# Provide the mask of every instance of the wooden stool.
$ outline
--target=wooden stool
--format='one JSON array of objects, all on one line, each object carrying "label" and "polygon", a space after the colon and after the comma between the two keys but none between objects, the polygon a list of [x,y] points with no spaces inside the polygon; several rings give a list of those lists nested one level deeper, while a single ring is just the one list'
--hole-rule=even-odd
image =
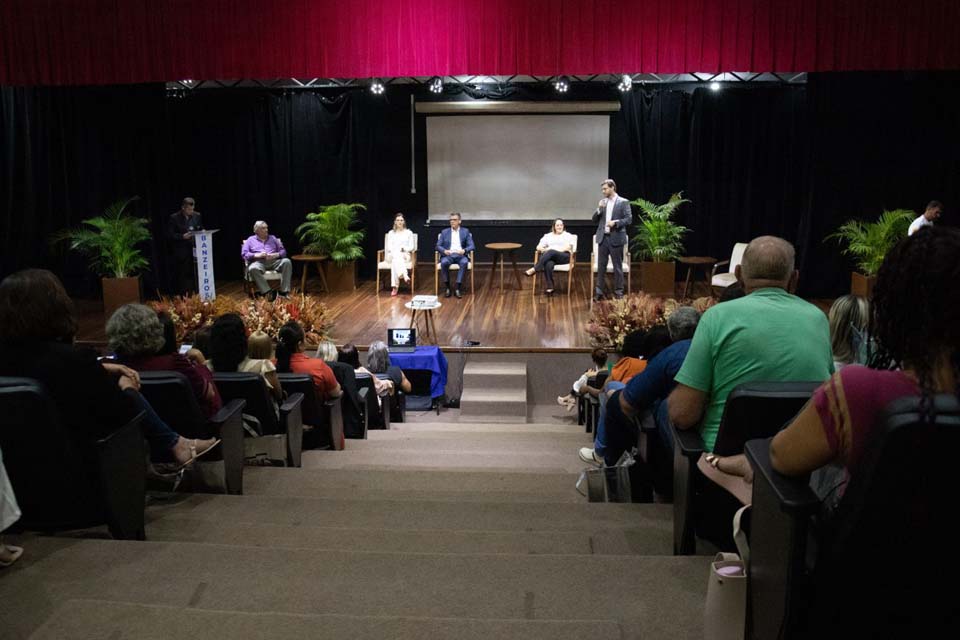
[{"label": "wooden stool", "polygon": [[[718,261],[716,258],[705,256],[689,256],[677,258],[680,263],[687,265],[687,273],[684,287],[681,299],[687,299],[693,273],[698,268],[703,268],[708,288],[710,284],[710,274],[713,267]],[[694,286],[693,288],[695,293],[695,277],[693,281]]]},{"label": "wooden stool", "polygon": [[310,264],[315,264],[323,286],[324,292],[329,292],[329,290],[321,262],[328,260],[328,256],[322,255],[298,254],[291,257],[294,262],[303,263],[300,287],[300,294],[306,294],[305,288],[307,278],[307,274]]}]

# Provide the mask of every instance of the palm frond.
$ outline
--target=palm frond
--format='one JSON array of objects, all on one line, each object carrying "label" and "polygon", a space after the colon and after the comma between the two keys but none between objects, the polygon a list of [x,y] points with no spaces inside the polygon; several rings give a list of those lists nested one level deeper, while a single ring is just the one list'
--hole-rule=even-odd
[{"label": "palm frond", "polygon": [[51,238],[53,243],[67,242],[70,249],[88,255],[91,269],[102,276],[119,278],[133,276],[149,267],[149,263],[137,245],[151,238],[147,219],[126,215],[126,208],[140,197],[135,196],[124,200],[119,200],[109,205],[102,215],[83,220],[79,228],[60,231]]},{"label": "palm frond", "polygon": [[874,222],[867,222],[853,219],[844,223],[833,233],[826,237],[824,241],[835,239],[841,244],[847,245],[841,252],[853,257],[859,270],[869,276],[876,274],[890,248],[905,236],[911,222],[916,215],[912,210],[897,209],[890,211],[883,211],[880,217]]},{"label": "palm frond", "polygon": [[682,191],[672,195],[666,203],[659,205],[641,198],[631,201],[631,204],[637,206],[641,211],[636,229],[636,237],[630,249],[638,259],[658,262],[669,262],[679,257],[684,253],[683,237],[690,229],[673,222],[671,218],[681,205],[690,201],[682,197]]},{"label": "palm frond", "polygon": [[358,203],[342,203],[319,207],[317,212],[311,212],[306,215],[306,221],[297,227],[295,231],[305,253],[317,255],[328,255],[336,264],[341,265],[349,261],[363,258],[363,250],[360,245],[366,235],[364,229],[351,229],[357,222],[357,214],[366,209],[365,205]]}]

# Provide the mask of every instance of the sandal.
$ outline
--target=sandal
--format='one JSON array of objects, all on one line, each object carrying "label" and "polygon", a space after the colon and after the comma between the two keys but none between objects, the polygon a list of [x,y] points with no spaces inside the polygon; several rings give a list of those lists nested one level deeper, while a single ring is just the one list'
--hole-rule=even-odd
[{"label": "sandal", "polygon": [[24,549],[21,547],[0,543],[0,568],[5,568],[11,566],[22,556]]},{"label": "sandal", "polygon": [[198,441],[195,439],[188,440],[190,453],[190,456],[188,460],[181,464],[174,466],[173,471],[178,471],[186,468],[190,466],[200,457],[213,450],[222,441],[218,438],[214,438],[213,444],[202,450],[198,451],[197,446]]}]

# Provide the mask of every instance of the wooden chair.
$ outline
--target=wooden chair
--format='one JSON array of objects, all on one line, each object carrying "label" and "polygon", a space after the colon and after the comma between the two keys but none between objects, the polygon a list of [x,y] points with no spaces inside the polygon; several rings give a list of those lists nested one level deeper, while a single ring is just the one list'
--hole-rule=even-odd
[{"label": "wooden chair", "polygon": [[[468,269],[470,277],[470,284],[471,292],[475,292],[474,281],[474,256],[475,252],[471,251],[467,255],[469,261],[467,269]],[[436,251],[434,252],[435,258],[435,295],[438,295],[439,289],[439,276],[441,272],[440,257],[440,253]],[[450,266],[450,271],[458,271],[460,267],[457,263]]]},{"label": "wooden chair", "polygon": [[[595,235],[592,240],[591,265],[591,280],[588,289],[588,298],[590,302],[590,307],[592,308],[596,278],[598,270],[597,259],[597,246]],[[624,253],[623,257],[622,270],[627,281],[627,293],[632,292],[631,275],[631,259],[628,242],[623,248]],[[608,260],[605,271],[606,274],[613,274],[614,270],[611,256]]]},{"label": "wooden chair", "polygon": [[[573,240],[569,264],[559,264],[554,267],[554,272],[567,272],[567,297],[570,298],[572,287],[572,273],[574,269],[576,261],[576,255],[578,243],[578,236],[574,235]],[[541,256],[541,252],[538,248],[534,254],[533,262],[536,264]],[[533,296],[536,297],[536,289],[537,275],[535,272],[532,290]]]},{"label": "wooden chair", "polygon": [[[712,270],[710,279],[711,287],[715,296],[728,287],[736,283],[735,269],[742,261],[743,255],[748,243],[736,243],[733,248],[730,258],[715,264]],[[727,272],[718,272],[718,268],[722,266],[728,266]]]},{"label": "wooden chair", "polygon": [[[381,290],[380,283],[380,275],[382,271],[391,271],[391,263],[385,260],[385,255],[386,249],[382,249],[377,251],[377,259],[376,289],[378,296]],[[410,285],[411,293],[415,291],[415,281],[417,261],[418,239],[418,235],[413,233],[413,250],[411,254],[410,273]],[[384,247],[386,247],[388,234],[385,234]]]},{"label": "wooden chair", "polygon": [[[248,270],[248,264],[241,254],[241,260],[243,267],[242,271],[243,275],[243,284],[244,290],[248,297],[253,297],[256,292],[255,284]],[[268,269],[263,272],[265,278],[272,289],[279,289],[282,278],[280,272],[272,269]],[[241,241],[241,251],[244,244]]]}]

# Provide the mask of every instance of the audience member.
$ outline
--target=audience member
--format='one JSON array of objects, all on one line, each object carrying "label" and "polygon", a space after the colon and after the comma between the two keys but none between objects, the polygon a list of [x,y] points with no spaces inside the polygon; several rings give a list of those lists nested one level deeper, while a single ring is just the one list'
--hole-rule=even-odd
[{"label": "audience member", "polygon": [[119,362],[137,371],[177,371],[185,376],[202,411],[206,417],[212,417],[222,406],[222,402],[213,380],[210,370],[177,353],[175,336],[171,345],[169,338],[165,333],[157,313],[148,307],[138,304],[126,304],[117,309],[107,322],[106,331],[110,351],[115,354]]},{"label": "audience member", "polygon": [[603,388],[599,389],[588,384],[583,387],[584,392],[599,398],[604,402],[604,390],[623,388],[615,383],[624,385],[635,375],[643,371],[646,366],[646,362],[643,358],[647,332],[643,330],[635,330],[624,337],[623,344],[620,351],[621,356],[613,366]]},{"label": "audience member", "polygon": [[399,389],[406,393],[411,392],[412,386],[399,367],[390,364],[389,352],[386,344],[381,341],[375,341],[368,347],[367,356],[367,363],[369,371],[374,374],[387,374],[390,380],[393,384],[393,389],[391,393]]},{"label": "audience member", "polygon": [[9,275],[0,284],[0,375],[34,378],[42,383],[56,404],[64,427],[92,441],[100,439],[121,428],[142,411],[146,414],[141,424],[150,448],[151,459],[158,463],[173,460],[177,466],[185,466],[217,444],[217,439],[188,440],[180,436],[159,418],[139,392],[139,377],[136,371],[120,364],[99,362],[94,351],[73,345],[77,325],[73,305],[58,278],[47,270],[29,269]]},{"label": "audience member", "polygon": [[3,463],[2,452],[0,452],[0,568],[10,567],[23,553],[22,547],[4,544],[2,533],[20,519],[21,513]]},{"label": "audience member", "polygon": [[351,365],[355,369],[361,369],[358,348],[352,343],[346,343],[338,351],[338,361]]},{"label": "audience member", "polygon": [[607,353],[603,348],[597,347],[591,351],[591,360],[594,366],[583,373],[573,384],[570,392],[566,395],[558,396],[557,402],[569,412],[576,406],[578,397],[590,378],[594,377],[602,370],[606,370],[607,360]]},{"label": "audience member", "polygon": [[298,322],[291,320],[282,326],[278,333],[278,340],[276,349],[277,363],[277,371],[284,372],[305,373],[311,375],[318,397],[322,399],[337,398],[342,395],[342,390],[331,369],[324,361],[316,358],[311,358],[304,353],[305,333]]},{"label": "audience member", "polygon": [[665,400],[675,385],[674,377],[681,368],[700,318],[700,313],[691,307],[680,307],[669,316],[666,327],[673,344],[653,355],[643,372],[633,377],[622,391],[614,391],[606,405],[604,413],[599,421],[594,446],[580,449],[578,456],[587,463],[614,465],[624,452],[630,450],[637,442],[637,424],[634,418],[640,412],[649,411],[653,414],[660,439],[672,450],[673,436],[667,415]]},{"label": "audience member", "polygon": [[338,361],[339,353],[335,343],[330,339],[320,341],[315,357],[323,360],[331,369],[343,392],[341,404],[345,437],[363,438],[363,419],[361,405],[355,370],[352,365]]},{"label": "audience member", "polygon": [[166,355],[173,354],[178,352],[178,344],[176,336],[176,328],[172,318],[169,313],[162,311],[156,313],[158,319],[161,324],[164,342],[157,355]]},{"label": "audience member", "polygon": [[212,330],[212,325],[206,325],[195,330],[193,335],[191,348],[187,351],[186,356],[198,364],[206,366],[207,362],[207,357],[210,353],[210,338]]},{"label": "audience member", "polygon": [[864,364],[860,350],[861,346],[865,347],[865,334],[869,318],[869,305],[866,299],[858,296],[846,295],[835,300],[830,309],[828,318],[831,338],[831,345],[835,370],[839,370],[848,364],[857,363]]},{"label": "audience member", "polygon": [[209,352],[207,356],[207,366],[216,372],[238,372],[257,373],[263,378],[275,403],[280,403],[283,399],[283,391],[276,374],[276,367],[269,358],[254,358],[250,356],[248,339],[245,326],[241,317],[237,314],[230,313],[220,316],[215,320],[211,330]]},{"label": "audience member", "polygon": [[[838,463],[850,474],[854,474],[868,441],[882,421],[885,407],[896,398],[913,395],[929,397],[937,393],[957,394],[960,366],[960,307],[955,303],[960,291],[960,232],[956,228],[925,227],[901,241],[889,251],[881,266],[873,292],[870,334],[876,339],[877,349],[868,367],[855,364],[845,366],[816,391],[811,401],[795,419],[773,439],[770,449],[771,465],[780,473],[799,476],[832,462]],[[837,500],[842,493],[845,482],[834,487]]]}]

